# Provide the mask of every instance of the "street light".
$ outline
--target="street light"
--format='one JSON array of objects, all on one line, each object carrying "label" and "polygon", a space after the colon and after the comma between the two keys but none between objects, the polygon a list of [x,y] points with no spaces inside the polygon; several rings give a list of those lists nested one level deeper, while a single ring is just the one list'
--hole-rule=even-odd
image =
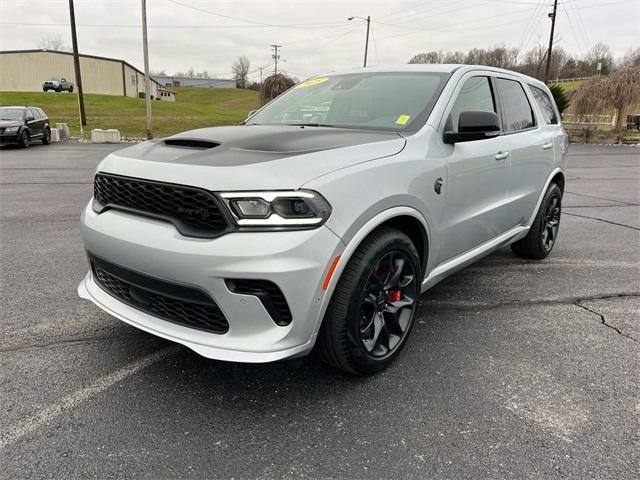
[{"label": "street light", "polygon": [[351,21],[355,19],[359,19],[364,20],[367,24],[366,39],[365,43],[364,62],[363,66],[366,67],[367,65],[367,60],[368,46],[370,27],[370,16],[367,16],[366,18],[358,16],[350,16],[352,17],[348,17],[348,21]]}]

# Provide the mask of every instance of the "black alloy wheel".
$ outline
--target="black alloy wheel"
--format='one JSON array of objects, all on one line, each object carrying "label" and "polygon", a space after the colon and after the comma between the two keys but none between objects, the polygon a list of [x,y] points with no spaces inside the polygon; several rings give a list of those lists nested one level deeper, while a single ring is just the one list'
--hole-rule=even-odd
[{"label": "black alloy wheel", "polygon": [[517,255],[524,258],[538,260],[546,258],[551,252],[557,241],[559,230],[561,214],[562,191],[556,183],[551,183],[547,190],[527,235],[525,237],[511,245],[513,252]]},{"label": "black alloy wheel", "polygon": [[366,352],[374,358],[383,358],[393,354],[404,338],[409,329],[418,296],[417,291],[416,273],[413,265],[405,252],[395,251],[387,254],[376,263],[364,289],[362,301],[360,325],[359,331],[362,344]]},{"label": "black alloy wheel", "polygon": [[545,209],[543,230],[542,235],[542,245],[545,251],[551,251],[556,240],[559,228],[561,209],[561,197],[556,193],[550,197]]},{"label": "black alloy wheel", "polygon": [[43,135],[42,140],[42,144],[47,145],[51,143],[51,132],[49,128],[46,128]]},{"label": "black alloy wheel", "polygon": [[23,130],[20,136],[19,143],[22,148],[28,148],[30,144],[30,138],[29,133],[25,130]]},{"label": "black alloy wheel", "polygon": [[373,231],[355,250],[341,274],[334,291],[317,339],[316,352],[323,361],[346,372],[357,375],[369,375],[382,371],[395,359],[407,342],[418,308],[421,280],[420,258],[413,242],[405,233],[397,229],[385,226]]}]

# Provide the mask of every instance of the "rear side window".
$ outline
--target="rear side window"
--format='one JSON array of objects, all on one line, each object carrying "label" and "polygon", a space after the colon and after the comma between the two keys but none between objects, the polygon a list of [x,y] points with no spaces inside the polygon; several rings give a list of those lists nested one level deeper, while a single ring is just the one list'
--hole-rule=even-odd
[{"label": "rear side window", "polygon": [[42,109],[38,108],[37,109],[37,110],[40,116],[40,118],[46,118],[46,114],[45,113]]},{"label": "rear side window", "polygon": [[514,132],[534,127],[535,125],[532,109],[522,85],[518,82],[497,77],[496,82],[501,101],[503,130],[507,133]]},{"label": "rear side window", "polygon": [[27,115],[28,117],[32,117],[37,120],[38,119],[40,118],[39,114],[34,110],[36,109],[28,109],[27,111]]},{"label": "rear side window", "polygon": [[549,96],[546,92],[539,88],[532,85],[529,86],[537,104],[541,111],[544,119],[547,124],[558,124],[558,120],[554,106],[554,102]]},{"label": "rear side window", "polygon": [[466,111],[480,111],[497,113],[489,79],[488,77],[480,76],[467,79],[459,93],[448,119],[446,129],[452,131],[457,132],[460,113]]}]

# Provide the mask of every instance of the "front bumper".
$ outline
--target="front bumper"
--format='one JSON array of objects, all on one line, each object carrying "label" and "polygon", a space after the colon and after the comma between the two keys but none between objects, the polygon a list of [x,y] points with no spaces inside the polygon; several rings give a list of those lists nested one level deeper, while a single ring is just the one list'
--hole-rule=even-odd
[{"label": "front bumper", "polygon": [[[99,286],[91,270],[79,285],[78,292],[81,297],[89,300],[108,313],[125,322],[150,333],[184,345],[206,357],[221,360],[245,362],[267,362],[307,354],[313,347],[320,324],[325,292],[321,287],[332,259],[341,254],[344,246],[339,238],[325,226],[312,230],[280,232],[231,233],[212,240],[181,236],[172,224],[115,210],[96,214],[89,204],[83,213],[81,227],[86,249],[94,255],[131,270],[166,281],[197,287],[212,297],[227,318],[229,329],[226,334],[216,334],[172,323],[137,309],[113,297]],[[280,288],[290,308],[293,319],[287,326],[277,326],[257,296],[233,293],[228,288],[224,279],[268,279]]]},{"label": "front bumper", "polygon": [[4,145],[5,144],[18,144],[19,142],[19,137],[18,133],[3,133],[1,134],[0,135],[0,144]]}]

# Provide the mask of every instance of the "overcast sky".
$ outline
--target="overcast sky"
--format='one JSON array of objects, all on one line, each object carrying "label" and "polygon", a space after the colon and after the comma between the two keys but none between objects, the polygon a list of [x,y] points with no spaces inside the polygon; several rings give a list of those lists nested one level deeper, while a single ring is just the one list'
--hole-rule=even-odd
[{"label": "overcast sky", "polygon": [[[149,32],[150,68],[173,73],[193,69],[228,78],[233,59],[245,54],[251,61],[252,79],[258,79],[257,67],[264,66],[267,73],[273,69],[270,44],[282,44],[280,68],[294,76],[302,78],[320,73],[362,65],[366,27],[362,20],[347,21],[348,16],[372,16],[369,64],[405,63],[416,53],[432,50],[467,50],[474,47],[485,48],[501,44],[519,47],[522,51],[548,41],[552,0],[327,0],[147,0]],[[583,54],[595,43],[601,41],[610,45],[616,55],[622,55],[631,47],[640,45],[640,0],[560,0],[556,32],[557,44],[571,52]],[[80,53],[121,58],[142,69],[141,18],[140,0],[75,0]],[[70,44],[68,0],[0,0],[0,50],[35,48],[39,39],[60,36],[65,43]]]}]

